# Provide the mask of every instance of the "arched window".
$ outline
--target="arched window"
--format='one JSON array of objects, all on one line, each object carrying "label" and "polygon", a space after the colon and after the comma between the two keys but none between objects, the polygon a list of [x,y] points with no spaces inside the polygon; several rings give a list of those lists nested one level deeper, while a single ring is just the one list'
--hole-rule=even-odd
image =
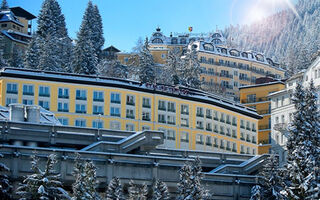
[{"label": "arched window", "polygon": [[172,38],[171,40],[171,44],[177,44],[178,42],[177,38]]},{"label": "arched window", "polygon": [[213,38],[212,43],[217,44],[221,44],[223,42],[219,39],[214,39]]},{"label": "arched window", "polygon": [[227,54],[227,49],[225,48],[221,48],[221,53],[226,54]]},{"label": "arched window", "polygon": [[248,53],[244,52],[242,52],[241,56],[242,54],[242,57],[248,58]]},{"label": "arched window", "polygon": [[233,49],[229,51],[230,55],[238,57],[239,55],[240,57],[240,55],[239,51],[238,51],[234,49]]},{"label": "arched window", "polygon": [[153,36],[156,37],[162,37],[162,34],[160,33],[154,33]]},{"label": "arched window", "polygon": [[264,59],[263,55],[259,54],[257,54],[256,57],[257,60],[263,62],[264,60]]},{"label": "arched window", "polygon": [[156,38],[152,40],[152,43],[159,44],[159,43],[163,43],[163,42],[160,38]]},{"label": "arched window", "polygon": [[266,57],[267,62],[271,65],[273,66],[274,64],[272,60],[273,59],[267,58]]},{"label": "arched window", "polygon": [[204,50],[213,51],[214,49],[213,45],[209,44],[204,44],[203,46]]},{"label": "arched window", "polygon": [[214,33],[212,37],[215,38],[220,37],[222,36],[218,33]]}]

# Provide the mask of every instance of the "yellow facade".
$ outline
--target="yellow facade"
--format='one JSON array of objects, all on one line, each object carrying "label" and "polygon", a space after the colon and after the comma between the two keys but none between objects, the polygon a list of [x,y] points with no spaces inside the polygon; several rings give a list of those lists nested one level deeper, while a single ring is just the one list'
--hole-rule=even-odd
[{"label": "yellow facade", "polygon": [[252,108],[256,109],[257,113],[264,117],[258,121],[258,144],[260,144],[258,148],[258,153],[261,154],[268,153],[271,146],[270,136],[271,130],[271,103],[269,98],[267,97],[270,93],[282,90],[285,88],[285,84],[279,80],[275,82],[271,82],[267,83],[248,86],[240,88],[240,102],[246,106],[252,107]]},{"label": "yellow facade", "polygon": [[[190,95],[175,95],[154,89],[147,90],[140,86],[140,83],[123,80],[118,80],[119,86],[109,79],[110,85],[101,84],[95,77],[85,77],[76,75],[72,78],[60,74],[56,79],[49,79],[53,75],[47,72],[28,71],[28,77],[20,76],[16,69],[10,76],[1,75],[1,91],[0,95],[1,105],[6,106],[11,103],[38,104],[48,104],[47,109],[53,112],[60,121],[66,125],[123,130],[139,131],[148,129],[165,131],[166,135],[165,146],[171,148],[231,152],[257,154],[257,124],[259,117],[255,112],[240,105],[226,102],[220,105],[220,100],[214,100],[210,101],[194,98]],[[62,108],[63,103],[67,103],[67,109]],[[101,106],[99,113],[93,109]],[[98,99],[93,95],[102,94]],[[63,94],[67,88],[67,98]],[[81,91],[85,94],[80,97]],[[150,120],[147,119],[146,115],[150,116]],[[84,105],[84,111],[80,106]]]}]

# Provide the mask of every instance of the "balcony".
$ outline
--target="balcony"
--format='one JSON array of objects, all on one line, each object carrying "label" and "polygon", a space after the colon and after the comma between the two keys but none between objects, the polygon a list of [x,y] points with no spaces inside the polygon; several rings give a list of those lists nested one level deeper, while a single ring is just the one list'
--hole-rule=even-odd
[{"label": "balcony", "polygon": [[231,151],[231,148],[229,147],[226,148],[227,151]]},{"label": "balcony", "polygon": [[224,150],[226,148],[223,146],[219,146],[221,147],[219,148]]},{"label": "balcony", "polygon": [[255,144],[258,142],[256,140],[252,140],[252,143]]},{"label": "balcony", "polygon": [[69,99],[69,95],[64,95],[60,94],[59,93],[58,98],[65,99]]},{"label": "balcony", "polygon": [[231,133],[227,132],[226,135],[227,136],[231,137]]},{"label": "balcony", "polygon": [[14,90],[7,90],[7,94],[18,94],[18,91]]},{"label": "balcony", "polygon": [[87,98],[85,97],[78,96],[77,95],[76,100],[87,100]]},{"label": "balcony", "polygon": [[274,125],[273,129],[277,131],[284,132],[282,131],[287,131],[288,124],[286,123],[278,123]]},{"label": "balcony", "polygon": [[250,138],[248,138],[247,137],[246,142],[251,142]]},{"label": "balcony", "polygon": [[266,97],[260,97],[262,98],[250,99],[242,99],[241,102],[242,103],[244,104],[253,103],[259,102],[270,101],[270,99]]},{"label": "balcony", "polygon": [[247,125],[246,130],[250,130],[249,131],[252,129],[248,126]]},{"label": "balcony", "polygon": [[39,93],[39,96],[42,97],[50,97],[50,94],[46,93]]},{"label": "balcony", "polygon": [[260,115],[267,115],[271,114],[270,110],[257,110],[257,113]]},{"label": "balcony", "polygon": [[149,104],[143,104],[143,108],[151,108],[151,105]]},{"label": "balcony", "polygon": [[224,122],[223,123],[226,121],[222,118],[221,117],[220,122]]},{"label": "balcony", "polygon": [[271,128],[270,125],[260,125],[259,128],[259,130],[267,130]]},{"label": "balcony", "polygon": [[98,102],[104,102],[104,99],[100,98],[94,98],[93,101]]},{"label": "balcony", "polygon": [[237,138],[237,135],[233,134],[232,135],[233,138]]},{"label": "balcony", "polygon": [[188,143],[190,141],[187,139],[181,139],[181,143],[182,142]]},{"label": "balcony", "polygon": [[212,143],[210,142],[206,142],[207,147],[208,146],[212,146]]},{"label": "balcony", "polygon": [[241,125],[240,128],[245,129],[245,126],[243,125]]},{"label": "balcony", "polygon": [[189,125],[187,124],[181,124],[181,127],[189,127]]},{"label": "balcony", "polygon": [[166,123],[166,121],[164,120],[158,120],[159,123]]},{"label": "balcony", "polygon": [[23,92],[23,95],[27,95],[32,96],[34,95],[34,92]]}]

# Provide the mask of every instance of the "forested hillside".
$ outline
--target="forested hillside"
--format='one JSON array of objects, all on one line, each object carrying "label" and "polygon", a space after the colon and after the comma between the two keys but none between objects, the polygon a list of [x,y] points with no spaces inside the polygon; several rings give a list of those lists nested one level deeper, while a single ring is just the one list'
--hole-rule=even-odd
[{"label": "forested hillside", "polygon": [[298,16],[290,9],[282,11],[253,24],[241,26],[231,26],[225,29],[224,34],[227,39],[229,46],[240,48],[242,50],[253,50],[265,53],[265,55],[274,59],[287,68],[292,73],[305,68],[310,64],[320,48],[320,0],[299,0],[295,7],[299,16]]}]

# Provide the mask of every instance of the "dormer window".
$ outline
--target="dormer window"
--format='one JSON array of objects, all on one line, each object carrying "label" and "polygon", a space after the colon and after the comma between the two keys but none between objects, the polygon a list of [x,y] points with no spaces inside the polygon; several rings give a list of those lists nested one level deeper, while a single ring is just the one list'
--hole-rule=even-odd
[{"label": "dormer window", "polygon": [[181,38],[180,40],[180,44],[186,44],[186,39],[185,38]]},{"label": "dormer window", "polygon": [[204,49],[209,51],[213,51],[214,49],[213,45],[209,44],[204,44],[203,47]]},{"label": "dormer window", "polygon": [[177,38],[172,38],[171,40],[171,44],[177,44],[178,42]]},{"label": "dormer window", "polygon": [[217,45],[222,43],[223,42],[219,39],[213,39],[212,42],[213,43]]},{"label": "dormer window", "polygon": [[221,49],[221,53],[226,54],[227,54],[227,49],[223,48]]},{"label": "dormer window", "polygon": [[256,57],[257,60],[263,62],[264,60],[264,59],[263,55],[259,54],[257,54]]},{"label": "dormer window", "polygon": [[242,57],[248,58],[248,53],[244,52],[242,52],[241,56],[242,54]]},{"label": "dormer window", "polygon": [[162,44],[163,42],[160,38],[156,38],[152,40],[152,43],[158,44]]},{"label": "dormer window", "polygon": [[229,51],[230,55],[238,57],[240,55],[239,51],[238,51],[234,49],[233,49]]}]

